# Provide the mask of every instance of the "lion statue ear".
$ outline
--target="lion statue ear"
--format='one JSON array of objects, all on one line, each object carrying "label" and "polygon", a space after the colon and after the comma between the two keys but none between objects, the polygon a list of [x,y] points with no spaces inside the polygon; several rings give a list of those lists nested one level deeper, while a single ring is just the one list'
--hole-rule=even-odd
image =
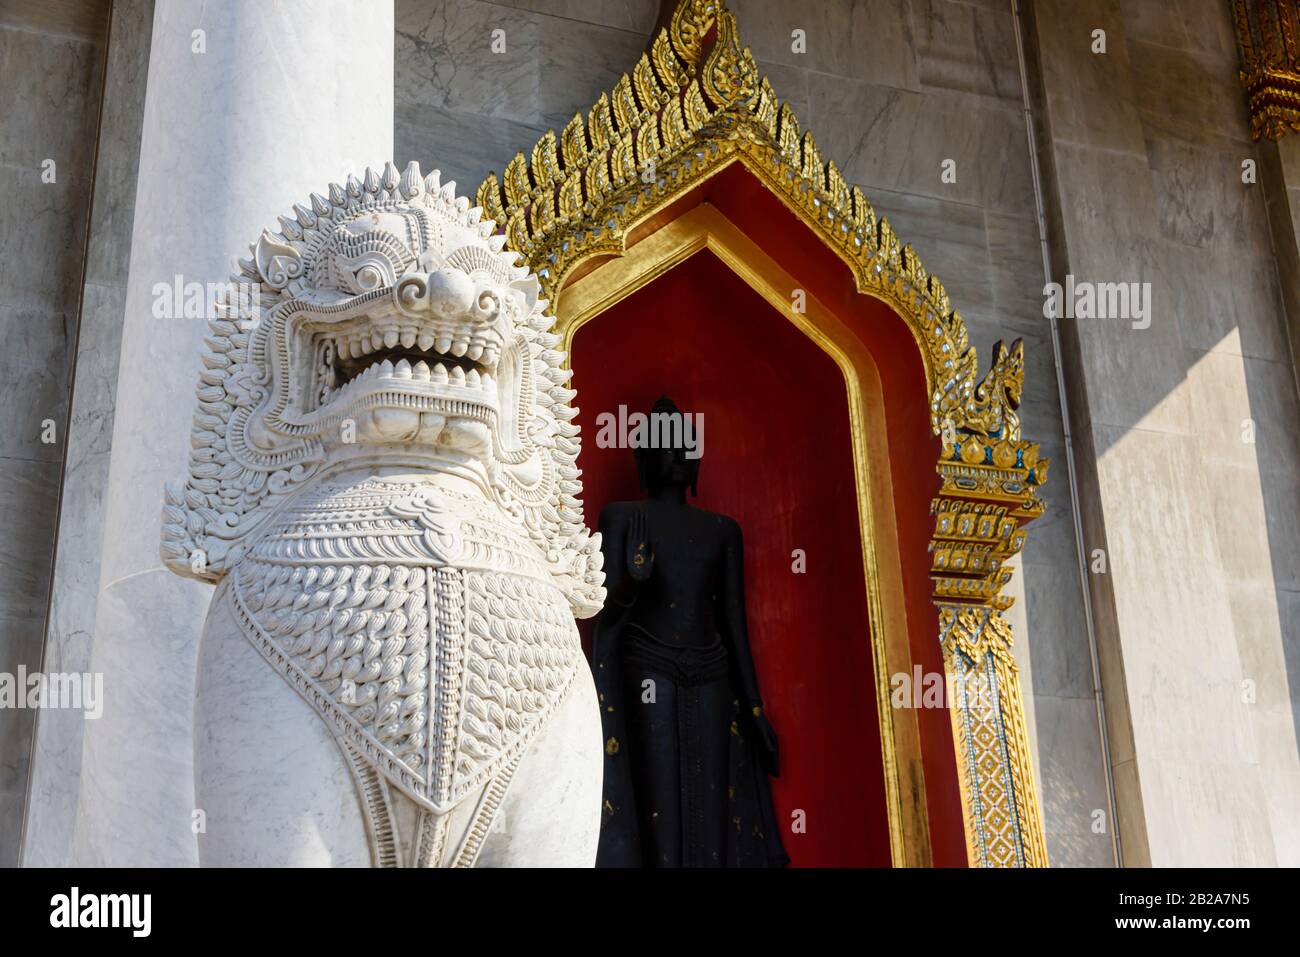
[{"label": "lion statue ear", "polygon": [[547,556],[558,585],[566,593],[574,616],[583,619],[599,612],[605,600],[603,561],[599,533],[591,534],[584,524],[577,457],[580,449],[579,427],[572,421],[578,410],[571,403],[577,392],[565,386],[573,373],[566,367],[561,336],[554,331],[538,277],[519,268],[508,287],[519,295],[518,309],[523,318],[514,349],[503,355],[503,364],[514,362],[515,375],[504,374],[501,380],[517,377],[516,389],[502,394],[502,418],[507,424],[498,438],[499,466],[513,504],[522,510],[525,524]]},{"label": "lion statue ear", "polygon": [[291,281],[303,277],[304,269],[301,254],[288,243],[279,241],[264,229],[253,249],[254,259],[262,281],[278,291],[287,287]]},{"label": "lion statue ear", "polygon": [[531,273],[525,277],[511,281],[510,287],[520,292],[524,298],[522,309],[524,315],[531,315],[540,298],[541,289],[539,281],[535,275]]}]

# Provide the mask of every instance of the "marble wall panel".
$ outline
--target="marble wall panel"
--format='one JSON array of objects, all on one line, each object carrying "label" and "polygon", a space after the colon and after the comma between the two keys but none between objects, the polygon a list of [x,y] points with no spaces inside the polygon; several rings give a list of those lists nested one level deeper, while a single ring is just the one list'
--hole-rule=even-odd
[{"label": "marble wall panel", "polygon": [[[738,0],[728,5],[735,12],[743,38],[756,57],[799,68],[901,89],[919,90],[916,26],[912,0],[829,0],[822,2],[793,4],[780,0]],[[794,30],[803,30],[804,52],[798,52]]]},{"label": "marble wall panel", "polygon": [[488,170],[501,171],[518,150],[530,147],[546,130],[506,119],[479,119],[471,115],[423,104],[399,104],[396,108],[394,131],[396,153],[402,161],[417,159],[425,171],[436,167],[442,172],[442,181],[454,180],[462,194],[471,194]]},{"label": "marble wall panel", "polygon": [[1266,206],[1281,287],[1286,319],[1286,333],[1293,367],[1300,371],[1300,144],[1295,137],[1284,137],[1279,141],[1260,144],[1258,148],[1260,180],[1267,194]]},{"label": "marble wall panel", "polygon": [[[1053,143],[1080,143],[1118,153],[1144,154],[1144,133],[1130,67],[1128,50],[1123,41],[1123,22],[1118,0],[1078,0],[1031,5],[1030,9],[1039,28],[1028,41],[1041,79],[1043,94],[1043,119]],[[1104,30],[1107,39],[1106,54],[1092,53],[1094,32]]]},{"label": "marble wall panel", "polygon": [[1015,51],[1014,26],[1003,4],[971,3],[960,0],[912,0],[914,27],[920,82],[923,88],[951,89],[991,97],[1014,109],[1022,107],[1021,81]]},{"label": "marble wall panel", "polygon": [[5,332],[4,347],[0,352],[0,408],[6,409],[0,429],[0,458],[55,463],[61,460],[70,357],[69,352],[74,333],[72,313],[61,313],[0,303],[0,328]]},{"label": "marble wall panel", "polygon": [[1101,751],[1097,741],[1095,705],[1092,697],[1060,697],[1035,693],[1035,723],[1040,741],[1038,772],[1049,860],[1059,865],[1106,867],[1112,865],[1113,858],[1110,833],[1108,829],[1109,803],[1105,787]]},{"label": "marble wall panel", "polygon": [[657,0],[496,0],[503,5],[546,15],[559,19],[575,20],[635,32],[648,36],[658,19],[661,5]]},{"label": "marble wall panel", "polygon": [[[1235,58],[1228,59],[1189,48],[1131,40],[1127,44],[1135,89],[1141,92],[1136,102],[1144,129],[1161,132],[1183,138],[1194,143],[1222,146],[1234,143],[1242,149],[1248,148],[1251,140],[1246,102],[1237,73]],[[1206,10],[1200,20],[1226,20],[1227,12],[1221,7],[1211,12]],[[1203,7],[1213,0],[1202,0]]]},{"label": "marble wall panel", "polygon": [[[6,708],[0,730],[0,867],[12,867],[18,865],[27,789],[31,735],[37,712],[30,708]],[[0,618],[0,673],[16,676],[24,667],[29,674],[38,668],[42,635],[41,620],[29,618]]]},{"label": "marble wall panel", "polygon": [[[0,514],[5,515],[5,531],[0,540],[0,618],[39,622],[44,619],[49,578],[50,532],[53,525],[59,490],[57,463],[0,458]],[[28,662],[29,668],[37,667],[38,657]],[[6,713],[0,709],[0,720]]]},{"label": "marble wall panel", "polygon": [[[1048,140],[1044,145],[1062,270],[1097,279],[1151,281],[1154,322],[1145,332],[1116,323],[1065,324],[1081,359],[1069,386],[1095,460],[1095,483],[1085,474],[1084,524],[1109,548],[1111,575],[1096,594],[1107,694],[1119,726],[1131,721],[1132,735],[1112,734],[1128,860],[1161,864],[1273,864],[1299,855],[1293,823],[1276,809],[1297,778],[1295,706],[1287,689],[1300,671],[1289,619],[1300,552],[1296,435],[1300,427],[1292,352],[1285,335],[1284,297],[1277,281],[1295,278],[1295,241],[1270,220],[1290,212],[1284,151],[1251,142],[1228,8],[1208,0],[1036,3],[1035,34]],[[1108,31],[1106,56],[1079,54],[1079,35],[1097,25]],[[1241,182],[1242,159],[1256,159],[1283,187]],[[1259,673],[1259,701],[1244,701],[1241,681]]]},{"label": "marble wall panel", "polygon": [[438,0],[432,3],[397,4],[395,50],[395,106],[420,104],[477,116],[508,119],[535,125],[541,120],[538,109],[540,29],[541,17],[508,7],[478,0]]},{"label": "marble wall panel", "polygon": [[[813,129],[825,157],[834,157],[847,178],[862,185],[869,194],[878,189],[906,192],[1004,211],[1028,212],[1033,209],[1032,184],[1023,116],[975,94],[946,91],[913,92],[813,72],[809,78],[812,113],[805,122]],[[944,160],[955,161],[956,182],[944,182]]]},{"label": "marble wall panel", "polygon": [[[62,494],[45,649],[47,670],[83,673],[89,669],[104,520],[104,493],[108,477],[136,188],[140,134],[153,16],[153,0],[118,0],[113,5],[104,81],[103,118],[100,125],[81,309],[78,325]],[[23,861],[34,866],[60,866],[69,862],[79,784],[83,717],[69,711],[44,711],[37,720]]]},{"label": "marble wall panel", "polygon": [[[0,513],[5,516],[5,533],[0,542],[0,669],[12,675],[21,665],[30,673],[40,669],[66,430],[66,415],[90,192],[102,61],[102,25],[87,32],[105,10],[88,3],[85,18],[44,17],[39,9],[0,11],[0,89],[4,89],[4,120],[0,125],[0,189],[7,198],[0,212],[0,256],[11,265],[0,276],[0,325],[6,344],[0,355],[0,404],[7,410],[0,422]],[[17,865],[29,776],[29,758],[37,713],[29,709],[0,709],[0,867]]]}]

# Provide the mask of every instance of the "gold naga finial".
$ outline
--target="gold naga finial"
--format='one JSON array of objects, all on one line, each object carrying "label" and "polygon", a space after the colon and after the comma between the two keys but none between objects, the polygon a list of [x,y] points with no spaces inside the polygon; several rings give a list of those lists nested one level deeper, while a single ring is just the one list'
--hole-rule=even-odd
[{"label": "gold naga finial", "polygon": [[1022,339],[1015,339],[1009,347],[1001,339],[995,343],[990,369],[974,391],[975,411],[968,415],[965,427],[973,431],[977,430],[990,437],[1014,441],[1020,440],[1020,421],[1017,413],[1023,388],[1024,374],[1024,348]]},{"label": "gold naga finial", "polygon": [[716,20],[716,39],[699,73],[700,82],[706,94],[716,108],[724,108],[748,101],[758,89],[759,77],[757,66],[749,49],[741,44],[736,19],[730,11],[720,8]]},{"label": "gold naga finial", "polygon": [[673,49],[692,70],[699,62],[702,55],[705,36],[714,23],[718,13],[725,10],[725,5],[719,0],[682,0],[673,12],[669,25],[669,37]]}]

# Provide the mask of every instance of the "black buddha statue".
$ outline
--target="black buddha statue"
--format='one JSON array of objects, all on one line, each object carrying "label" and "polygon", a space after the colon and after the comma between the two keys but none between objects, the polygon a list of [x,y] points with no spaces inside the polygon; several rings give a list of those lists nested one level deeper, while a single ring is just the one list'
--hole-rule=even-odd
[{"label": "black buddha statue", "polygon": [[[695,495],[700,459],[689,457],[684,443],[653,447],[645,441],[633,444],[644,501],[610,503],[599,516],[609,597],[594,631],[593,662],[606,742],[603,814],[597,866],[698,867],[779,866],[788,863],[775,820],[767,776],[778,774],[778,740],[763,710],[747,634],[741,529],[734,519],[687,505],[686,490]],[[682,416],[670,399],[660,398],[650,416]]]}]

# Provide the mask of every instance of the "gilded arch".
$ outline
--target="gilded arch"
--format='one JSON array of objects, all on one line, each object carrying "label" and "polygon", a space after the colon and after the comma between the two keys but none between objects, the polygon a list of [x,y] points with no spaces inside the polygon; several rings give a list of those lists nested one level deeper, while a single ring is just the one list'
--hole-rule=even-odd
[{"label": "gilded arch", "polygon": [[[670,207],[696,185],[739,162],[831,249],[852,273],[858,293],[883,301],[905,322],[917,344],[925,372],[932,431],[943,438],[937,469],[942,485],[932,504],[931,575],[943,657],[953,693],[950,712],[969,862],[976,866],[1043,866],[1047,861],[1010,626],[1002,614],[1014,600],[1000,593],[1013,574],[1005,565],[1024,545],[1024,525],[1044,512],[1038,493],[1050,465],[1021,434],[1017,408],[1023,379],[1022,344],[996,344],[991,368],[981,380],[965,325],[939,281],[832,162],[824,161],[811,132],[802,130],[789,104],[781,103],[738,36],[735,18],[718,0],[682,0],[645,55],[584,116],[578,112],[559,135],[549,130],[527,156],[517,153],[500,178],[490,173],[475,194],[486,215],[505,225],[508,247],[521,253],[551,300],[604,259],[623,256],[631,244],[672,218]],[[915,842],[891,805],[891,839],[895,864],[918,863]],[[899,793],[893,735],[882,709],[882,732],[888,793]]]}]

